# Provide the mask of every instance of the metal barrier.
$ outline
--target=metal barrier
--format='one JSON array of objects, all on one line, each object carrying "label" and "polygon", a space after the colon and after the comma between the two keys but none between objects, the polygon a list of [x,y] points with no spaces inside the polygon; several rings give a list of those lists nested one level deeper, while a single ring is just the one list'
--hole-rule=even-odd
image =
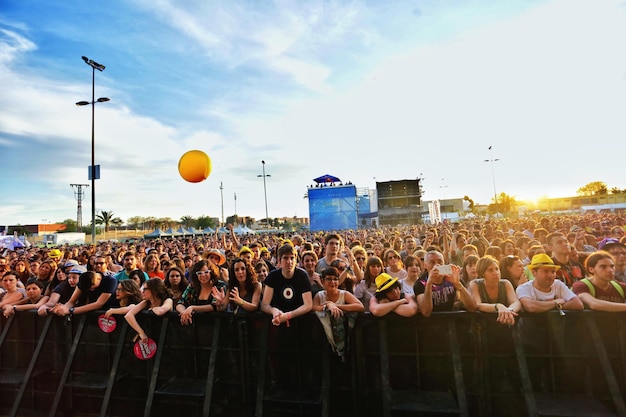
[{"label": "metal barrier", "polygon": [[626,416],[626,341],[623,314],[584,312],[522,314],[514,327],[496,324],[495,315],[459,312],[434,314],[429,318],[375,317],[361,313],[349,337],[347,360],[343,362],[330,348],[322,328],[314,313],[292,321],[289,328],[271,326],[269,316],[261,313],[251,314],[209,313],[196,315],[192,326],[181,326],[175,313],[160,318],[146,312],[138,318],[152,339],[157,340],[157,355],[145,362],[134,357],[132,350],[134,333],[120,316],[114,333],[104,334],[97,326],[98,313],[74,317],[71,323],[60,317],[40,317],[30,312],[21,312],[7,320],[0,320],[0,413],[12,416],[30,414],[62,415],[167,416],[177,415],[202,416],[376,416],[407,415],[512,416]]}]

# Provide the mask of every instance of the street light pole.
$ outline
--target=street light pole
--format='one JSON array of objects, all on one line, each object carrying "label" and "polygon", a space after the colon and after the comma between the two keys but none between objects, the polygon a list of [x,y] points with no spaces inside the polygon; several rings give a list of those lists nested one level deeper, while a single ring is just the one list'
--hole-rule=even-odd
[{"label": "street light pole", "polygon": [[84,56],[82,56],[83,61],[92,68],[92,98],[90,102],[86,101],[81,101],[76,103],[77,106],[83,106],[91,104],[92,108],[91,139],[91,165],[90,169],[91,185],[91,223],[92,244],[95,244],[96,229],[95,224],[95,181],[96,177],[95,156],[95,104],[98,103],[110,101],[110,99],[106,97],[95,99],[95,70],[103,71],[106,67]]},{"label": "street light pole", "polygon": [[269,230],[269,224],[268,207],[267,202],[266,181],[266,177],[271,177],[271,175],[265,173],[265,162],[266,161],[262,160],[263,174],[261,175],[257,175],[257,177],[263,177],[264,192],[265,200],[266,221],[266,226]]},{"label": "street light pole", "polygon": [[[497,158],[493,159],[493,155],[491,152],[491,158],[489,159],[485,159],[484,162],[490,162],[491,166],[494,195],[494,204],[496,208],[497,211],[498,207],[497,205],[498,203],[496,188],[495,174],[494,167],[494,162],[496,162],[500,160]],[[489,146],[489,151],[492,151],[492,146]]]}]

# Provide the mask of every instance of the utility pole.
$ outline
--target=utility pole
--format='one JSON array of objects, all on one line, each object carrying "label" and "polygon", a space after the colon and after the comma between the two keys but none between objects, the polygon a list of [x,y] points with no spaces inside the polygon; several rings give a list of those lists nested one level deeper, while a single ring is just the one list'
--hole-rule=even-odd
[{"label": "utility pole", "polygon": [[80,232],[82,229],[82,202],[84,195],[83,187],[89,187],[89,184],[69,184],[72,188],[76,187],[78,189],[74,193],[75,197],[77,201],[77,232]]},{"label": "utility pole", "polygon": [[235,218],[237,221],[237,196],[235,192],[234,194],[234,202]]},{"label": "utility pole", "polygon": [[224,212],[223,193],[223,186],[222,182],[220,182],[220,186],[221,200],[221,210],[222,226],[224,226]]}]

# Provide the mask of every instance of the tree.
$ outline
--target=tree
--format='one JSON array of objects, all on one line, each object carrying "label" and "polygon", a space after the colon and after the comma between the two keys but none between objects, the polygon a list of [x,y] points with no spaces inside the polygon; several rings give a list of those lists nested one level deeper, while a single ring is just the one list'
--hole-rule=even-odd
[{"label": "tree", "polygon": [[493,214],[498,213],[505,214],[514,212],[516,210],[520,203],[516,201],[515,197],[507,195],[506,193],[502,192],[497,197],[497,205],[495,202],[489,205],[489,212]]},{"label": "tree", "polygon": [[582,196],[603,195],[608,194],[608,190],[607,186],[604,182],[600,181],[595,181],[589,183],[582,187],[577,190],[577,194]]},{"label": "tree", "polygon": [[196,221],[196,228],[200,230],[202,230],[208,227],[215,229],[216,227],[214,220],[208,216],[203,215],[199,217],[198,217]]},{"label": "tree", "polygon": [[130,217],[127,221],[127,223],[130,227],[134,229],[138,229],[139,225],[144,223],[144,218],[140,216],[132,216],[134,217]]},{"label": "tree", "polygon": [[65,231],[78,231],[80,232],[82,230],[78,230],[77,224],[76,220],[70,219],[65,219],[61,224],[65,225]]},{"label": "tree", "polygon": [[195,220],[192,216],[186,215],[187,216],[182,216],[180,219],[180,224],[187,228],[191,227]]},{"label": "tree", "polygon": [[96,215],[96,224],[102,224],[105,228],[105,232],[108,232],[111,225],[118,226],[124,222],[118,217],[114,217],[114,212],[110,211],[106,211],[102,210],[99,214]]},{"label": "tree", "polygon": [[617,187],[612,187],[610,191],[611,194],[620,194],[626,191],[624,190],[622,190]]}]

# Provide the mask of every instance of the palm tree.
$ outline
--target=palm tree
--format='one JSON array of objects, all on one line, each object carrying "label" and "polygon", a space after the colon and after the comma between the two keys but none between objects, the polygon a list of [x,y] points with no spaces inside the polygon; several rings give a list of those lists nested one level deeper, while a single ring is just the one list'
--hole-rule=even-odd
[{"label": "palm tree", "polygon": [[116,215],[111,211],[106,211],[102,210],[96,217],[96,224],[103,224],[105,228],[105,232],[108,232],[111,225],[118,226],[124,222],[118,217],[113,217]]},{"label": "palm tree", "polygon": [[182,224],[185,228],[189,228],[195,221],[195,219],[191,216],[187,215],[180,218],[180,224]]}]

